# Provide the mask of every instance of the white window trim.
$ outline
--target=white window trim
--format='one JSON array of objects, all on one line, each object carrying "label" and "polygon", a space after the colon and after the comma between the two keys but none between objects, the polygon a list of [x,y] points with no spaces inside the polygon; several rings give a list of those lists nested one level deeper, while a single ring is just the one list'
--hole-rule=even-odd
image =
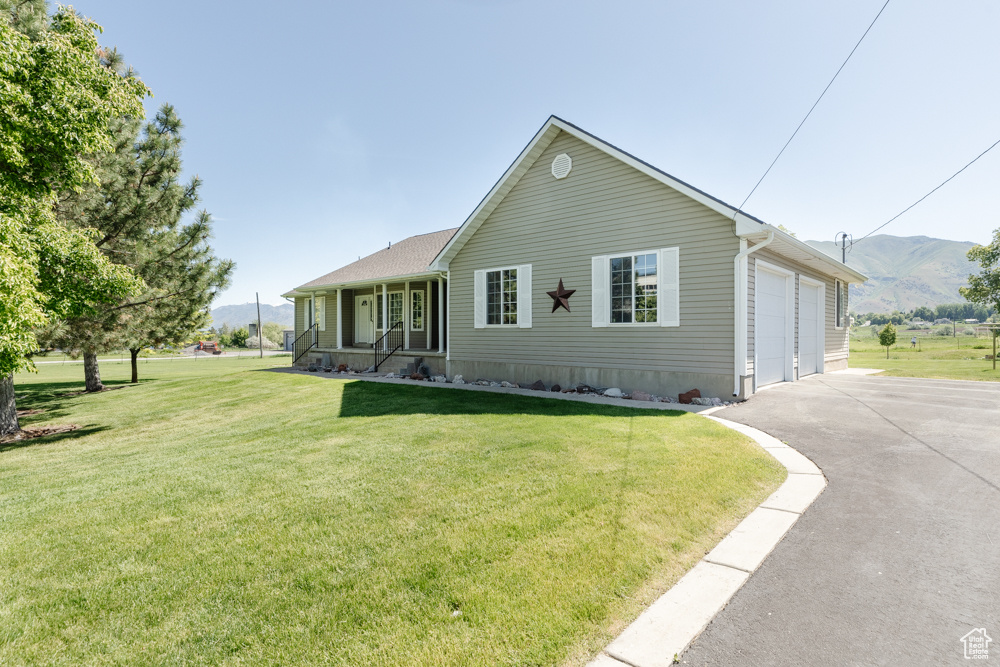
[{"label": "white window trim", "polygon": [[[607,267],[608,293],[607,300],[608,319],[607,326],[611,328],[629,328],[634,327],[638,328],[655,327],[660,326],[659,290],[660,268],[660,255],[658,250],[642,250],[644,251],[625,252],[606,255]],[[616,323],[611,321],[612,300],[611,285],[611,261],[616,258],[631,257],[634,272],[635,256],[655,254],[657,258],[657,320],[653,322],[626,322]],[[634,275],[633,278],[633,310],[632,315],[634,319]]]},{"label": "white window trim", "polygon": [[[382,293],[379,293],[374,300],[373,307],[377,311],[373,316],[375,323],[376,331],[385,331],[384,327],[378,327],[378,321],[382,316],[382,309],[378,302],[382,297]],[[390,300],[393,294],[398,294],[403,295],[402,304],[403,302],[403,319],[399,321],[405,321],[406,309],[405,290],[393,290],[386,293],[386,298]]]},{"label": "white window trim", "polygon": [[[592,327],[625,328],[674,327],[680,326],[679,309],[680,290],[679,279],[679,247],[675,246],[668,248],[618,252],[592,258],[592,262],[599,260],[602,265],[600,278],[604,284],[604,289],[600,297],[601,307],[605,312],[601,318],[592,317]],[[635,256],[654,254],[657,258],[657,319],[652,322],[611,322],[612,299],[611,292],[611,260],[615,258],[631,257],[634,265]],[[672,276],[677,294],[677,309],[676,318],[668,320],[664,315],[665,305],[662,297],[666,291],[666,267],[665,254],[668,252],[676,253],[677,258],[674,267],[676,275]],[[598,277],[594,273],[592,281]],[[634,300],[634,284],[633,286],[633,302]]]},{"label": "white window trim", "polygon": [[[509,265],[489,268],[481,270],[484,278],[482,298],[483,302],[484,314],[482,326],[476,328],[501,329],[531,328],[530,301],[531,279],[531,264],[525,265]],[[517,308],[517,323],[507,324],[489,324],[488,299],[488,273],[505,270],[517,270],[517,291],[515,297]],[[525,304],[529,307],[525,310],[527,317],[522,316],[522,308]]]},{"label": "white window trim", "polygon": [[326,331],[326,295],[322,296],[316,296],[314,305],[316,313],[316,320],[319,325],[318,327],[319,331]]},{"label": "white window trim", "polygon": [[[834,330],[841,331],[845,329],[844,323],[847,318],[846,311],[846,300],[843,294],[844,284],[840,279],[835,279],[834,304]],[[838,306],[838,302],[842,302],[844,311],[842,315]]]},{"label": "white window trim", "polygon": [[[411,289],[408,303],[409,307],[409,319],[410,331],[418,332],[422,332],[426,330],[427,311],[425,290],[417,290]],[[413,299],[416,294],[421,294],[421,326],[418,328],[413,326]]]}]

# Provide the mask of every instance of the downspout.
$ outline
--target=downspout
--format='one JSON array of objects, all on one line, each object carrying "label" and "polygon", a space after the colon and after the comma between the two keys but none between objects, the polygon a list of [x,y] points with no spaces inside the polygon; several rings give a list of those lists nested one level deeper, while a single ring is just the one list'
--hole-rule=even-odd
[{"label": "downspout", "polygon": [[[741,270],[743,261],[752,253],[763,248],[772,242],[774,238],[774,230],[768,230],[766,239],[754,246],[743,249],[734,257],[734,297],[736,301],[736,308],[734,308],[734,385],[733,396],[738,396],[740,392],[740,379],[746,371],[747,351],[746,339],[747,335],[747,303],[746,270]],[[741,337],[744,344],[741,350]]]},{"label": "downspout", "polygon": [[[439,305],[439,351],[442,346],[445,352],[445,362],[450,361],[450,342],[451,336],[450,317],[451,313],[450,302],[450,290],[451,286],[450,269],[446,271],[437,271],[439,281],[444,281],[439,284],[439,297],[444,296]],[[440,317],[443,311],[445,317]],[[441,285],[444,285],[444,289],[441,289]]]}]

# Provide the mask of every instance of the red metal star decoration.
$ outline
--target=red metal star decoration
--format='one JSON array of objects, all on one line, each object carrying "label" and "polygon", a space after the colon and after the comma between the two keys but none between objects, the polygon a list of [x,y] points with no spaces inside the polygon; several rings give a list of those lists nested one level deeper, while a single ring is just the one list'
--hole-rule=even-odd
[{"label": "red metal star decoration", "polygon": [[554,312],[561,307],[570,312],[570,309],[568,301],[570,296],[575,293],[576,290],[567,290],[564,288],[562,279],[560,279],[557,290],[547,292],[548,295],[554,299],[553,307],[551,312]]}]

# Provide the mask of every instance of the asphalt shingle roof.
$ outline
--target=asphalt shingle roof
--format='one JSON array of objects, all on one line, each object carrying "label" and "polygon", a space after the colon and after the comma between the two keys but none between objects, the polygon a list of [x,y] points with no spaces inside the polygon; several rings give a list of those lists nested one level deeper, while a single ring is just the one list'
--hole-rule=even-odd
[{"label": "asphalt shingle roof", "polygon": [[456,232],[457,227],[436,232],[410,237],[377,252],[304,284],[300,288],[307,288],[364,281],[372,281],[386,278],[426,273],[430,264]]}]

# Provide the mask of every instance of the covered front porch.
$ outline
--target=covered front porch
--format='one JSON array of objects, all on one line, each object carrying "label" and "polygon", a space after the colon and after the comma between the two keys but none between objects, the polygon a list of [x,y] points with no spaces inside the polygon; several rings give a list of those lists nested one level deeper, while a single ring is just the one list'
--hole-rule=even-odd
[{"label": "covered front porch", "polygon": [[293,355],[295,364],[300,366],[312,363],[346,364],[352,368],[360,369],[387,364],[386,368],[397,372],[411,360],[397,368],[398,362],[408,358],[424,357],[424,363],[443,372],[447,349],[447,282],[440,274],[410,276],[405,279],[317,287],[307,291],[300,288],[290,295],[294,298],[296,343]]}]

